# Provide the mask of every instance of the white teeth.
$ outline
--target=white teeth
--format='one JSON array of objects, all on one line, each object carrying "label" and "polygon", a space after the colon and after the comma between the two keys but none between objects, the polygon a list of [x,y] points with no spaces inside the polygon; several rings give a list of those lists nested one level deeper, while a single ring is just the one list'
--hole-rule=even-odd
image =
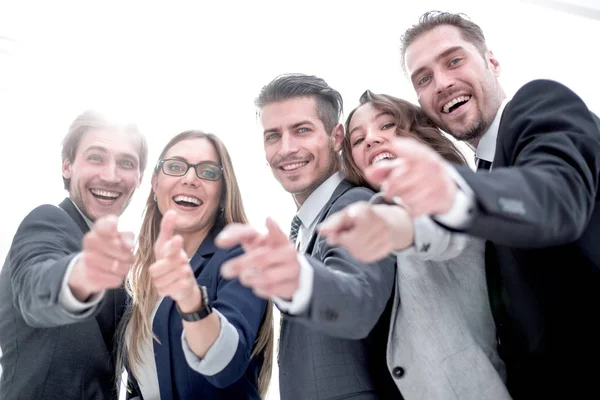
[{"label": "white teeth", "polygon": [[472,96],[460,96],[453,99],[447,103],[443,106],[443,112],[445,113],[449,113],[450,108],[456,104],[460,102],[464,102],[468,101],[471,97]]},{"label": "white teeth", "polygon": [[176,202],[184,201],[185,202],[191,203],[196,205],[200,205],[200,200],[194,197],[185,196],[181,195],[177,195],[172,199]]},{"label": "white teeth", "polygon": [[91,191],[94,195],[111,198],[117,198],[121,195],[120,194],[119,192],[114,192],[103,190],[95,189],[91,189]]},{"label": "white teeth", "polygon": [[371,160],[371,165],[372,165],[379,162],[383,160],[392,160],[396,158],[395,156],[388,152],[383,152],[385,153],[382,153],[373,158],[372,162]]},{"label": "white teeth", "polygon": [[281,167],[283,170],[288,171],[296,169],[301,167],[307,164],[307,162],[299,162],[297,163],[289,164]]}]

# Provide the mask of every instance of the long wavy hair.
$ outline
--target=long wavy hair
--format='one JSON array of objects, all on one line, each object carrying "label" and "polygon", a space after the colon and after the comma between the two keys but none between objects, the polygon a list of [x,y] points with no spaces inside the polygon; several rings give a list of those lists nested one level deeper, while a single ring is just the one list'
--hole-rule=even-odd
[{"label": "long wavy hair", "polygon": [[361,95],[359,101],[360,105],[350,112],[345,123],[346,134],[342,144],[342,157],[343,169],[347,179],[355,184],[363,186],[370,186],[367,182],[364,175],[357,166],[352,156],[352,146],[349,129],[352,118],[356,110],[366,104],[370,104],[379,111],[388,113],[395,119],[397,136],[406,136],[406,131],[414,138],[431,147],[449,162],[463,165],[467,164],[465,157],[449,138],[444,136],[440,130],[421,108],[407,101],[385,94],[375,94],[368,90]]},{"label": "long wavy hair", "polygon": [[[148,269],[155,261],[154,246],[159,233],[162,216],[152,190],[147,199],[141,228],[139,234],[134,262],[125,283],[125,288],[130,297],[130,304],[117,332],[120,337],[117,355],[117,371],[121,371],[126,360],[133,360],[137,363],[141,363],[141,343],[151,339],[159,341],[152,331],[151,313],[158,300],[158,296],[152,284]],[[169,149],[181,141],[192,139],[207,139],[214,147],[223,170],[223,185],[220,206],[213,229],[221,229],[229,223],[248,223],[237,181],[229,154],[223,142],[215,135],[195,130],[189,130],[181,133],[172,138],[160,154],[159,159],[164,158]],[[262,355],[264,361],[258,378],[258,389],[261,396],[265,396],[271,379],[273,351],[273,325],[272,304],[269,300],[251,356]],[[153,172],[154,176],[159,175],[160,169],[158,162]],[[131,334],[127,343],[125,337],[127,328]],[[136,377],[136,371],[129,369]]]}]

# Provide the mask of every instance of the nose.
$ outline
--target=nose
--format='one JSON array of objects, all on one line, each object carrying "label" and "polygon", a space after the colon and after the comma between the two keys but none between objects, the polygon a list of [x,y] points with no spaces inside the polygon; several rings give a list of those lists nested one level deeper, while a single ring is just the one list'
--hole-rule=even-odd
[{"label": "nose", "polygon": [[368,128],[364,140],[367,148],[370,148],[376,145],[380,145],[383,141],[383,140],[379,134],[374,129]]},{"label": "nose", "polygon": [[453,87],[455,83],[453,76],[449,74],[442,71],[436,73],[435,79],[436,85],[436,91],[438,94],[443,92]]},{"label": "nose", "polygon": [[101,174],[100,179],[108,183],[119,183],[121,180],[120,170],[115,161],[111,161],[105,165],[102,169],[102,173]]},{"label": "nose", "polygon": [[194,187],[198,185],[199,178],[196,174],[195,168],[189,168],[185,175],[182,176],[181,179],[182,184],[187,185],[194,186]]},{"label": "nose", "polygon": [[279,156],[285,157],[291,154],[297,153],[299,149],[297,143],[296,138],[290,134],[284,133],[281,138],[280,142],[281,146],[279,150]]}]

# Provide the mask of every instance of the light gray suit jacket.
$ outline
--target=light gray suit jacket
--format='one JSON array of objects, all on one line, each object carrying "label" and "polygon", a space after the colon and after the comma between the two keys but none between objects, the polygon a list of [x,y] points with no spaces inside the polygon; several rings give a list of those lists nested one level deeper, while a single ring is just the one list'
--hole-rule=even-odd
[{"label": "light gray suit jacket", "polygon": [[[329,245],[325,238],[313,233],[307,249],[308,260],[314,271],[313,293],[308,309],[303,315],[283,315],[279,346],[279,367],[280,395],[282,400],[307,400],[344,399],[361,400],[396,399],[401,398],[386,368],[385,355],[395,271],[395,257],[390,257],[375,263],[365,264],[354,259],[347,250]],[[319,221],[357,201],[368,201],[374,193],[370,190],[362,187],[354,187],[346,181],[342,181],[324,208]]]},{"label": "light gray suit jacket", "polygon": [[397,269],[396,288],[387,351],[388,368],[405,400],[486,400],[511,399],[504,384],[505,373],[504,366],[496,351],[495,327],[490,309],[485,276],[484,241],[464,235],[450,233],[427,217],[420,217],[415,220],[415,246],[397,254]]}]

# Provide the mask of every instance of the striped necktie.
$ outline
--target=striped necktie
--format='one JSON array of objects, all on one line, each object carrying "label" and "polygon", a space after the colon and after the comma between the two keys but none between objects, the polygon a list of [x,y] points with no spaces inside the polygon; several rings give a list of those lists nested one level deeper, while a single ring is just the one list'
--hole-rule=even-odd
[{"label": "striped necktie", "polygon": [[289,238],[295,245],[297,237],[299,229],[301,222],[298,216],[296,214],[293,219],[291,224],[291,228]]}]

